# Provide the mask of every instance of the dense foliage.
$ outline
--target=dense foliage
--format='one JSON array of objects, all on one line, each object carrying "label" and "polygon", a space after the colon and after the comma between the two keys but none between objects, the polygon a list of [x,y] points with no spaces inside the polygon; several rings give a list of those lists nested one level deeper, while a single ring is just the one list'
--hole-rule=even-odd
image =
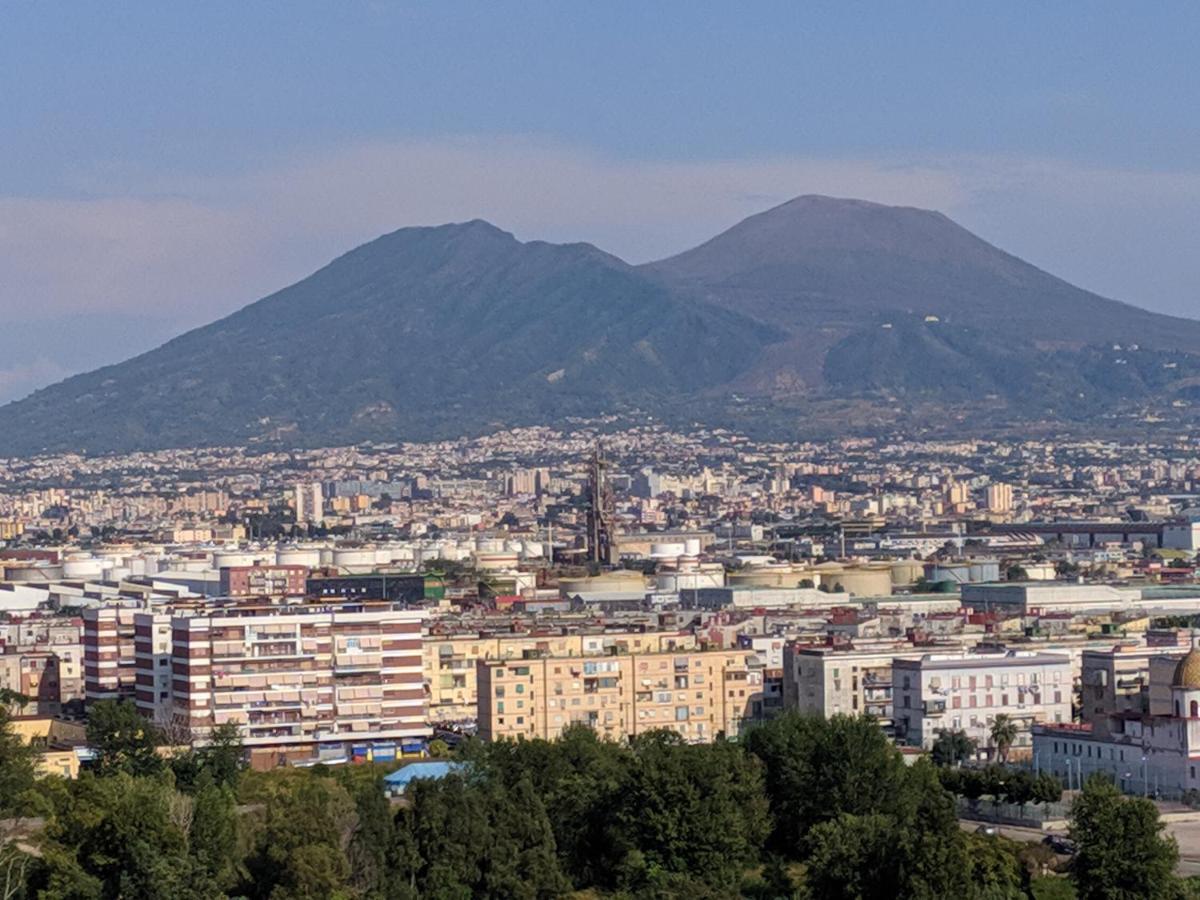
[{"label": "dense foliage", "polygon": [[937,768],[925,759],[909,766],[870,718],[783,716],[754,730],[742,741],[689,746],[671,732],[654,732],[621,744],[603,740],[584,727],[571,728],[559,740],[467,744],[457,751],[454,771],[440,780],[416,780],[399,803],[385,795],[381,770],[373,766],[244,772],[235,732],[223,728],[209,747],[173,754],[160,752],[161,735],[120,704],[97,704],[89,728],[100,759],[76,781],[34,777],[34,757],[0,719],[0,808],[11,828],[0,839],[4,900],[221,900],[411,900],[415,898],[546,898],[563,896],[817,898],[1014,898],[1060,896],[1103,897],[1190,896],[1173,874],[1176,852],[1147,801],[1125,799],[1103,781],[1090,782],[1073,812],[1072,835],[1081,847],[1070,879],[1047,874],[1055,859],[1048,849],[966,832],[957,823],[955,793],[994,792],[1015,802],[1055,800],[1057,785],[1008,769]]}]

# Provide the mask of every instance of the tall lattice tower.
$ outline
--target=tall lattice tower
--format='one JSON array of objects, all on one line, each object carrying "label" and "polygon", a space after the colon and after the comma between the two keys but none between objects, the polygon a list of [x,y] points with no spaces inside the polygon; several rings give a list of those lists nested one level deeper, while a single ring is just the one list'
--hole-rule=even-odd
[{"label": "tall lattice tower", "polygon": [[613,557],[614,515],[614,505],[612,493],[606,475],[607,465],[598,446],[591,456],[588,486],[588,508],[587,512],[588,546],[588,557],[591,562],[607,565],[612,564]]}]

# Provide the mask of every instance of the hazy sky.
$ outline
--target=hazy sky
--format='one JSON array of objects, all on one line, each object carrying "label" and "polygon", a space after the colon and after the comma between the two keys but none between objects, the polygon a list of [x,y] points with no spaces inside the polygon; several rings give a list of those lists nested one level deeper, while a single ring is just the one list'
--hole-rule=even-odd
[{"label": "hazy sky", "polygon": [[0,401],[82,370],[118,360],[293,282],[358,243],[399,226],[484,217],[524,238],[591,241],[635,263],[681,250],[753,212],[801,193],[824,193],[937,208],[992,242],[1084,287],[1157,310],[1200,318],[1200,3],[1057,3],[563,2],[192,2],[50,3],[43,0],[0,0]]}]

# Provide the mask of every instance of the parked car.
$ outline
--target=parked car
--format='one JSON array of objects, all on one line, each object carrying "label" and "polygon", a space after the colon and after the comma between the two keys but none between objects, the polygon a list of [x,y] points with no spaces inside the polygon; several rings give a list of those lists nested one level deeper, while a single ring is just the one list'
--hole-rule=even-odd
[{"label": "parked car", "polygon": [[1051,834],[1045,837],[1042,842],[1046,846],[1058,854],[1063,855],[1073,855],[1076,851],[1076,846],[1073,841],[1065,837]]},{"label": "parked car", "polygon": [[975,833],[988,836],[995,836],[998,834],[998,830],[995,825],[987,824],[981,824],[976,828]]}]

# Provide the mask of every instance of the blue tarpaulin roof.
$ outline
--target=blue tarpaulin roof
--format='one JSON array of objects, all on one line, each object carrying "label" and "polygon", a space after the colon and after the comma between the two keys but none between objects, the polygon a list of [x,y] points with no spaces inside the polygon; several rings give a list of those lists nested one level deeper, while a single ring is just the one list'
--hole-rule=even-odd
[{"label": "blue tarpaulin roof", "polygon": [[463,764],[446,761],[426,761],[412,763],[385,776],[384,781],[390,788],[404,788],[413,780],[418,778],[439,779],[461,768]]}]

